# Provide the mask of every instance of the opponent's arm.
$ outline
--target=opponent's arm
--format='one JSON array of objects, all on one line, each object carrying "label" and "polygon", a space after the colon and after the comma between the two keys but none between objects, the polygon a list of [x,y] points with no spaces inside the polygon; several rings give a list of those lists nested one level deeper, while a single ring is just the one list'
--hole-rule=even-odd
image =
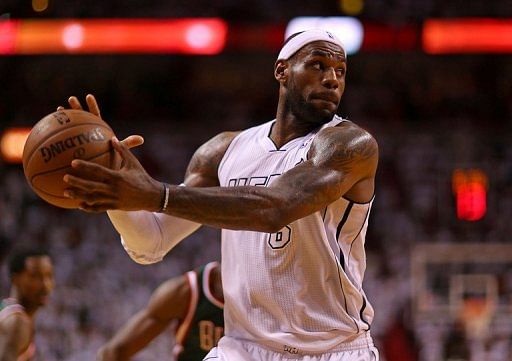
[{"label": "opponent's arm", "polygon": [[[348,122],[339,126],[322,130],[315,139],[310,150],[308,160],[284,173],[270,187],[211,187],[205,188],[170,186],[170,202],[166,214],[187,219],[193,222],[229,229],[243,229],[266,232],[275,232],[291,222],[321,209],[345,194],[356,193],[353,189],[366,188],[366,202],[373,196],[374,178],[378,160],[378,147],[376,141],[370,134],[353,124]],[[161,197],[159,187],[151,185],[150,181],[139,183],[139,176],[144,170],[126,146],[114,140],[113,145],[123,158],[129,170],[122,177],[116,172],[92,163],[76,160],[72,163],[74,169],[84,177],[66,176],[73,191],[72,197],[83,200],[82,207],[89,211],[102,211],[108,209],[143,209],[154,211],[158,209]],[[202,174],[201,170],[207,162],[200,155],[190,166],[197,174]],[[129,196],[136,189],[146,194],[145,202],[138,202]],[[107,180],[102,182],[91,180],[93,174]],[[364,183],[369,186],[361,187],[359,183]]]},{"label": "opponent's arm", "polygon": [[130,360],[130,358],[144,348],[153,340],[165,330],[173,320],[181,320],[185,317],[191,297],[190,294],[191,290],[185,276],[181,276],[172,279],[159,286],[152,296],[146,308],[140,311],[136,314],[98,351],[97,358],[98,361],[119,361]]},{"label": "opponent's arm", "polygon": [[0,323],[0,361],[16,361],[18,357],[30,344],[32,330],[30,321],[24,316],[15,313],[9,316]]}]

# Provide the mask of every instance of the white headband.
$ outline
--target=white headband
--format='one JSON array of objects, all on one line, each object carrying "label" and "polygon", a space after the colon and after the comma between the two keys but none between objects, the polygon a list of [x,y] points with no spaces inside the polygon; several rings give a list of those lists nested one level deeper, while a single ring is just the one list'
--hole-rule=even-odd
[{"label": "white headband", "polygon": [[344,53],[346,54],[345,49],[342,42],[334,35],[330,32],[320,29],[310,29],[312,30],[307,30],[295,36],[285,44],[279,53],[277,60],[287,60],[292,56],[299,50],[306,45],[312,42],[319,41],[324,41],[332,43],[337,45],[341,47]]}]

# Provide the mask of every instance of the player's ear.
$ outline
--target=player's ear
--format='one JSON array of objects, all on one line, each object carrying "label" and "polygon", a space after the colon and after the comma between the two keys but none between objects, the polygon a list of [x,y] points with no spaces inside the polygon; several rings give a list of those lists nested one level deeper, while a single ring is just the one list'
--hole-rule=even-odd
[{"label": "player's ear", "polygon": [[286,60],[277,60],[274,67],[274,75],[277,81],[282,84],[285,85],[288,78],[289,70],[290,63]]}]

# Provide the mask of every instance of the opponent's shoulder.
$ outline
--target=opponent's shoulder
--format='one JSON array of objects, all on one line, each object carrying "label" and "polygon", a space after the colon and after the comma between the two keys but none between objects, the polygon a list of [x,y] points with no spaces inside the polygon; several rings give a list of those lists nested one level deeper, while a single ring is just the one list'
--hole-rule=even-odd
[{"label": "opponent's shoulder", "polygon": [[30,326],[31,322],[28,316],[22,312],[13,312],[0,319],[0,326],[4,329],[8,327],[21,327]]},{"label": "opponent's shoulder", "polygon": [[325,128],[320,131],[315,138],[310,151],[312,158],[322,162],[359,162],[363,161],[376,162],[378,158],[378,144],[375,138],[366,130],[354,123],[349,121],[344,121],[335,126]]},{"label": "opponent's shoulder", "polygon": [[218,185],[217,173],[218,167],[226,151],[233,140],[241,131],[226,131],[217,135],[206,142],[196,150],[187,168],[185,182],[189,186],[213,186]]},{"label": "opponent's shoulder", "polygon": [[0,334],[7,335],[18,342],[23,346],[26,344],[28,346],[32,332],[32,322],[28,316],[23,313],[16,312],[10,314],[6,317],[0,321]]},{"label": "opponent's shoulder", "polygon": [[153,315],[153,317],[163,320],[179,319],[183,318],[190,302],[192,290],[186,274],[184,274],[170,279],[163,283],[154,291],[147,308],[149,313]]},{"label": "opponent's shoulder", "polygon": [[152,296],[152,299],[159,302],[175,302],[183,299],[188,302],[188,296],[190,292],[190,286],[186,273],[170,279],[162,283],[154,292]]}]

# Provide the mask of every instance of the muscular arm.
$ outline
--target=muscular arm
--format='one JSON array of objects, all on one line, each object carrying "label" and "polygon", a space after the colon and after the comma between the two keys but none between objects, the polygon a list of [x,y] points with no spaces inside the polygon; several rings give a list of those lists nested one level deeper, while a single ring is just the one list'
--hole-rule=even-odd
[{"label": "muscular arm", "polygon": [[[177,244],[200,227],[200,223],[169,215],[145,211],[134,211],[130,212],[120,211],[108,211],[108,215],[114,226],[121,236],[123,246],[133,260],[142,264],[146,264],[158,262]],[[238,133],[234,132],[224,132],[213,138],[198,149],[192,158],[185,176],[184,184],[188,187],[209,187],[218,186],[217,168],[225,152],[232,140]]]},{"label": "muscular arm", "polygon": [[[168,214],[185,218],[196,222],[229,229],[244,229],[268,232],[275,232],[291,222],[308,215],[323,208],[340,197],[349,193],[367,202],[373,195],[374,180],[378,159],[378,147],[374,138],[369,133],[354,125],[350,123],[332,128],[328,128],[320,132],[312,145],[308,155],[309,159],[280,176],[272,185],[266,188],[246,186],[242,187],[218,187],[204,188],[172,187]],[[200,165],[196,171],[201,172]],[[193,163],[190,168],[195,169]]]},{"label": "muscular arm", "polygon": [[147,306],[136,314],[98,351],[98,361],[117,361],[130,360],[132,356],[144,348],[167,328],[172,320],[181,320],[185,317],[190,300],[190,287],[184,275],[170,280],[162,284],[153,294]]},{"label": "muscular arm", "polygon": [[19,355],[30,345],[32,330],[30,321],[25,317],[19,314],[13,314],[4,319],[0,324],[0,361],[16,361]]},{"label": "muscular arm", "polygon": [[[373,194],[374,178],[378,161],[378,147],[374,137],[349,121],[338,126],[320,131],[313,143],[306,161],[278,177],[269,187],[219,187],[217,179],[218,165],[235,134],[216,138],[200,148],[192,160],[187,173],[186,182],[190,187],[170,186],[170,202],[165,213],[175,219],[186,219],[196,225],[202,224],[229,229],[275,232],[291,222],[321,209],[345,194],[358,202],[369,201]],[[158,209],[162,195],[161,185],[147,174],[125,145],[113,143],[128,165],[119,172],[110,170],[92,163],[76,160],[71,164],[78,174],[85,174],[87,179],[71,176],[67,180],[72,187],[74,197],[84,200],[82,204],[85,210],[98,211],[109,209],[140,210],[154,211]],[[138,229],[137,239],[146,243],[147,230],[132,222],[132,229]],[[167,230],[159,230],[162,235],[168,234]],[[103,177],[102,183],[93,180]],[[156,247],[151,242],[150,247]]]}]

